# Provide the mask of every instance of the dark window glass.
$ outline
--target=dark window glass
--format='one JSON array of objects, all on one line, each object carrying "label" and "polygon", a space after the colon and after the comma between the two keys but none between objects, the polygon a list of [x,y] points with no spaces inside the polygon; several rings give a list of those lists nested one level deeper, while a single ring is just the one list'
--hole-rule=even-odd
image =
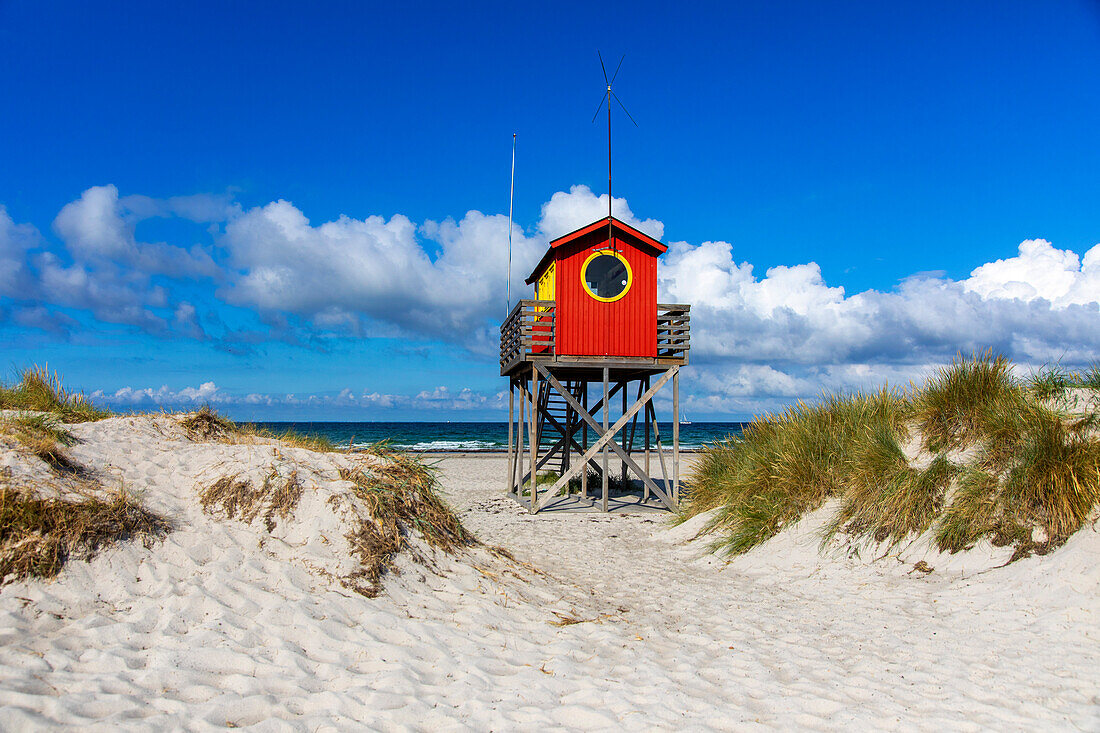
[{"label": "dark window glass", "polygon": [[623,293],[628,284],[628,274],[623,262],[614,256],[604,254],[591,259],[585,269],[584,278],[588,288],[594,294],[602,298],[614,298]]}]

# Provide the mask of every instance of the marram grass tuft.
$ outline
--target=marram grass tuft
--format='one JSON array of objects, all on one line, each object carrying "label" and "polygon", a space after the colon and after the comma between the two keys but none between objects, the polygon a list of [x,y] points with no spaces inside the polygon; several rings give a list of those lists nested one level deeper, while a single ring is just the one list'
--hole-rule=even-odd
[{"label": "marram grass tuft", "polygon": [[47,367],[34,366],[21,372],[17,383],[9,386],[0,384],[0,409],[19,410],[50,413],[55,415],[64,423],[74,423],[100,420],[112,415],[110,411],[97,407],[82,393],[70,393],[64,388],[60,377],[55,373],[51,374]]},{"label": "marram grass tuft", "polygon": [[[733,555],[755,547],[833,498],[837,509],[825,528],[823,545],[839,534],[893,545],[928,532],[939,549],[953,552],[968,549],[980,541],[1017,548],[1013,559],[1052,550],[1096,515],[1100,500],[1100,414],[1068,414],[1051,407],[1050,400],[1100,380],[1096,367],[1084,376],[1047,368],[1027,383],[1018,382],[1007,359],[988,352],[965,359],[960,357],[907,396],[885,391],[871,395],[827,396],[817,405],[798,404],[778,414],[755,420],[741,434],[704,448],[685,483],[685,503],[680,519],[715,509],[706,530],[718,536],[718,546]],[[920,452],[908,456],[902,446],[910,429],[916,433],[907,450]]]}]

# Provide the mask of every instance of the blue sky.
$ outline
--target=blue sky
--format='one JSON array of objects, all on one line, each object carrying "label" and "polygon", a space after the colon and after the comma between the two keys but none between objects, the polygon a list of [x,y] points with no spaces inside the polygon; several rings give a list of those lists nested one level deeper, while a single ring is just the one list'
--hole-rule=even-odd
[{"label": "blue sky", "polygon": [[564,227],[583,224],[606,206],[605,127],[590,121],[603,90],[596,49],[613,63],[626,56],[616,89],[640,127],[615,118],[616,211],[673,244],[663,268],[662,295],[694,303],[697,341],[685,388],[693,418],[739,418],[829,389],[850,389],[916,378],[960,350],[994,346],[1026,364],[1087,364],[1100,355],[1100,144],[1100,3],[1076,1],[1045,3],[742,3],[518,6],[514,4],[190,3],[173,7],[114,3],[0,2],[0,65],[4,80],[0,145],[0,348],[11,367],[47,361],[71,383],[123,408],[213,402],[235,417],[326,419],[491,419],[502,414],[492,336],[503,310],[510,134],[517,132],[516,280]]}]

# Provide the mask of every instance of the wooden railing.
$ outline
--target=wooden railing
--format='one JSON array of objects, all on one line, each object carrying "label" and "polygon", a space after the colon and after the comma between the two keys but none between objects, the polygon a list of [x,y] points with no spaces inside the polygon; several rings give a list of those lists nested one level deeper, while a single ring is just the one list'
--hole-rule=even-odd
[{"label": "wooden railing", "polygon": [[686,360],[690,345],[690,306],[685,304],[657,304],[657,350],[658,358],[666,359],[671,358]]},{"label": "wooden railing", "polygon": [[549,300],[520,300],[501,326],[500,364],[503,370],[518,362],[526,361],[530,356],[537,354],[551,356],[554,352],[554,319],[556,302]]},{"label": "wooden railing", "polygon": [[[545,300],[520,300],[501,326],[500,361],[502,373],[508,373],[515,365],[537,358],[553,358],[555,354],[555,301]],[[663,362],[686,364],[690,343],[690,306],[682,304],[657,304],[657,359]]]}]

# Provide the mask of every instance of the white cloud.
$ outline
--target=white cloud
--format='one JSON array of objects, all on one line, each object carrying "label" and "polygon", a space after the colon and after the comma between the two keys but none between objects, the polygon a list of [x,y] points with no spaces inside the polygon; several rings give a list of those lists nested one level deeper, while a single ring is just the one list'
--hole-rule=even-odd
[{"label": "white cloud", "polygon": [[[1055,282],[1048,271],[1038,270],[1033,289],[1059,287],[1080,302],[1063,299],[1055,309],[1045,299],[1008,299],[1004,291],[989,287],[986,295],[973,283],[989,283],[990,273],[978,268],[970,280],[962,282],[932,278],[910,278],[892,292],[867,291],[848,296],[843,288],[827,286],[816,263],[772,268],[760,279],[748,263],[737,264],[727,242],[707,242],[696,247],[681,243],[673,244],[659,273],[661,298],[693,304],[693,350],[703,360],[729,359],[752,363],[818,365],[888,362],[913,364],[949,358],[953,353],[994,346],[1018,358],[1043,361],[1100,354],[1099,289],[1083,295],[1080,284],[1092,275],[1078,273],[1076,286]],[[1062,262],[1073,262],[1073,252],[1052,251]],[[1023,270],[1014,277],[1027,277]]]},{"label": "white cloud", "polygon": [[226,406],[302,407],[309,408],[342,407],[363,409],[372,413],[405,410],[440,412],[500,409],[506,405],[507,392],[487,393],[465,388],[453,394],[446,385],[414,394],[388,394],[356,390],[346,387],[334,394],[329,393],[302,395],[279,393],[252,393],[241,395],[227,393],[219,389],[212,380],[196,386],[172,389],[165,385],[158,388],[125,386],[112,392],[97,390],[89,395],[95,402],[121,408],[189,408],[207,404]]},{"label": "white cloud", "polygon": [[137,406],[146,405],[168,406],[189,405],[199,405],[207,403],[218,403],[236,400],[232,397],[221,394],[213,381],[201,383],[198,387],[186,387],[179,390],[171,390],[165,385],[157,389],[125,387],[119,389],[112,393],[96,390],[90,396],[94,401],[113,405]]},{"label": "white cloud", "polygon": [[[606,216],[608,209],[608,194],[596,196],[586,185],[576,185],[571,187],[569,192],[558,192],[552,195],[550,200],[543,204],[538,228],[548,241],[564,235]],[[631,211],[625,199],[621,198],[612,198],[612,214],[621,221],[659,240],[664,236],[664,223],[654,219],[639,220]]]},{"label": "white cloud", "polygon": [[[85,310],[101,321],[135,326],[147,332],[201,338],[205,336],[193,306],[185,302],[176,302],[168,286],[153,281],[156,276],[167,276],[172,280],[218,276],[219,270],[208,251],[198,244],[185,248],[162,243],[139,242],[134,235],[136,223],[151,216],[186,216],[206,222],[221,206],[222,215],[236,208],[221,198],[205,196],[179,197],[161,201],[142,196],[121,200],[114,185],[90,187],[76,200],[65,205],[54,220],[54,229],[63,242],[64,248],[49,248],[31,225],[15,225],[4,209],[0,206],[0,295],[31,302],[15,309],[16,321],[23,325],[55,331],[66,330],[74,321],[55,314],[49,318],[35,309],[47,305]],[[160,309],[170,310],[170,314],[156,312]]]},{"label": "white cloud", "polygon": [[1081,258],[1073,251],[1056,249],[1050,242],[1042,239],[1024,240],[1018,247],[1018,256],[985,264],[975,269],[969,278],[961,283],[966,290],[980,294],[983,298],[1016,299],[1026,302],[1041,298],[1060,308],[1075,304],[1081,305],[1100,301],[1100,244],[1093,247]]},{"label": "white cloud", "polygon": [[123,264],[137,272],[148,274],[166,274],[178,277],[214,276],[219,272],[209,253],[197,244],[188,249],[163,243],[143,243],[135,239],[135,218],[120,200],[117,188],[113,185],[90,187],[78,199],[64,206],[54,221],[54,229],[65,242],[68,250],[76,261],[96,263],[105,261]]},{"label": "white cloud", "polygon": [[26,263],[28,252],[39,243],[39,234],[33,226],[25,224],[18,225],[14,223],[4,206],[0,203],[0,295],[17,298],[26,296],[30,288]]},{"label": "white cloud", "polygon": [[[322,327],[355,327],[361,317],[392,323],[415,333],[467,343],[490,337],[490,318],[504,316],[507,263],[507,217],[471,211],[460,221],[427,222],[418,230],[428,241],[420,241],[416,225],[404,216],[358,220],[345,217],[315,226],[290,202],[281,201],[248,211],[228,224],[223,241],[234,270],[221,294],[228,302],[262,311],[278,311],[301,316]],[[525,236],[519,226],[513,226],[513,281],[517,298],[522,278],[537,259],[545,243]]]},{"label": "white cloud", "polygon": [[[442,340],[490,357],[497,349],[497,327],[506,307],[508,217],[469,211],[462,218],[416,223],[404,216],[349,218],[315,224],[284,199],[244,211],[228,195],[158,198],[120,195],[114,186],[92,187],[58,213],[54,227],[65,246],[51,248],[30,225],[16,225],[0,206],[0,295],[15,300],[4,307],[8,321],[61,332],[76,325],[43,305],[87,310],[102,321],[131,324],[151,332],[242,345],[281,336],[304,344],[331,335],[408,336]],[[937,273],[918,273],[888,291],[849,292],[826,281],[813,261],[774,267],[759,275],[750,263],[737,260],[735,246],[725,241],[673,242],[659,267],[659,298],[692,304],[692,366],[684,375],[690,409],[742,412],[831,389],[849,389],[914,378],[957,353],[992,347],[1031,364],[1058,361],[1067,366],[1088,363],[1100,355],[1100,244],[1081,255],[1038,238],[1022,241],[1015,256],[984,264],[958,282]],[[605,216],[607,200],[581,185],[550,196],[533,227],[513,226],[512,302],[531,294],[522,281],[545,250],[549,240]],[[334,395],[224,395],[215,390],[202,399],[240,401],[249,404],[356,405],[386,409],[478,409],[499,406],[496,395],[431,390],[408,396],[351,392]],[[188,247],[137,241],[135,226],[149,217],[177,217],[213,226],[209,244]],[[208,287],[218,282],[217,298],[250,312],[271,330],[223,333],[215,316],[213,337],[198,316],[222,309]],[[637,218],[624,199],[613,200],[617,217],[660,239],[665,231],[661,221]],[[110,396],[118,400],[191,400],[186,393],[146,388]]]}]

